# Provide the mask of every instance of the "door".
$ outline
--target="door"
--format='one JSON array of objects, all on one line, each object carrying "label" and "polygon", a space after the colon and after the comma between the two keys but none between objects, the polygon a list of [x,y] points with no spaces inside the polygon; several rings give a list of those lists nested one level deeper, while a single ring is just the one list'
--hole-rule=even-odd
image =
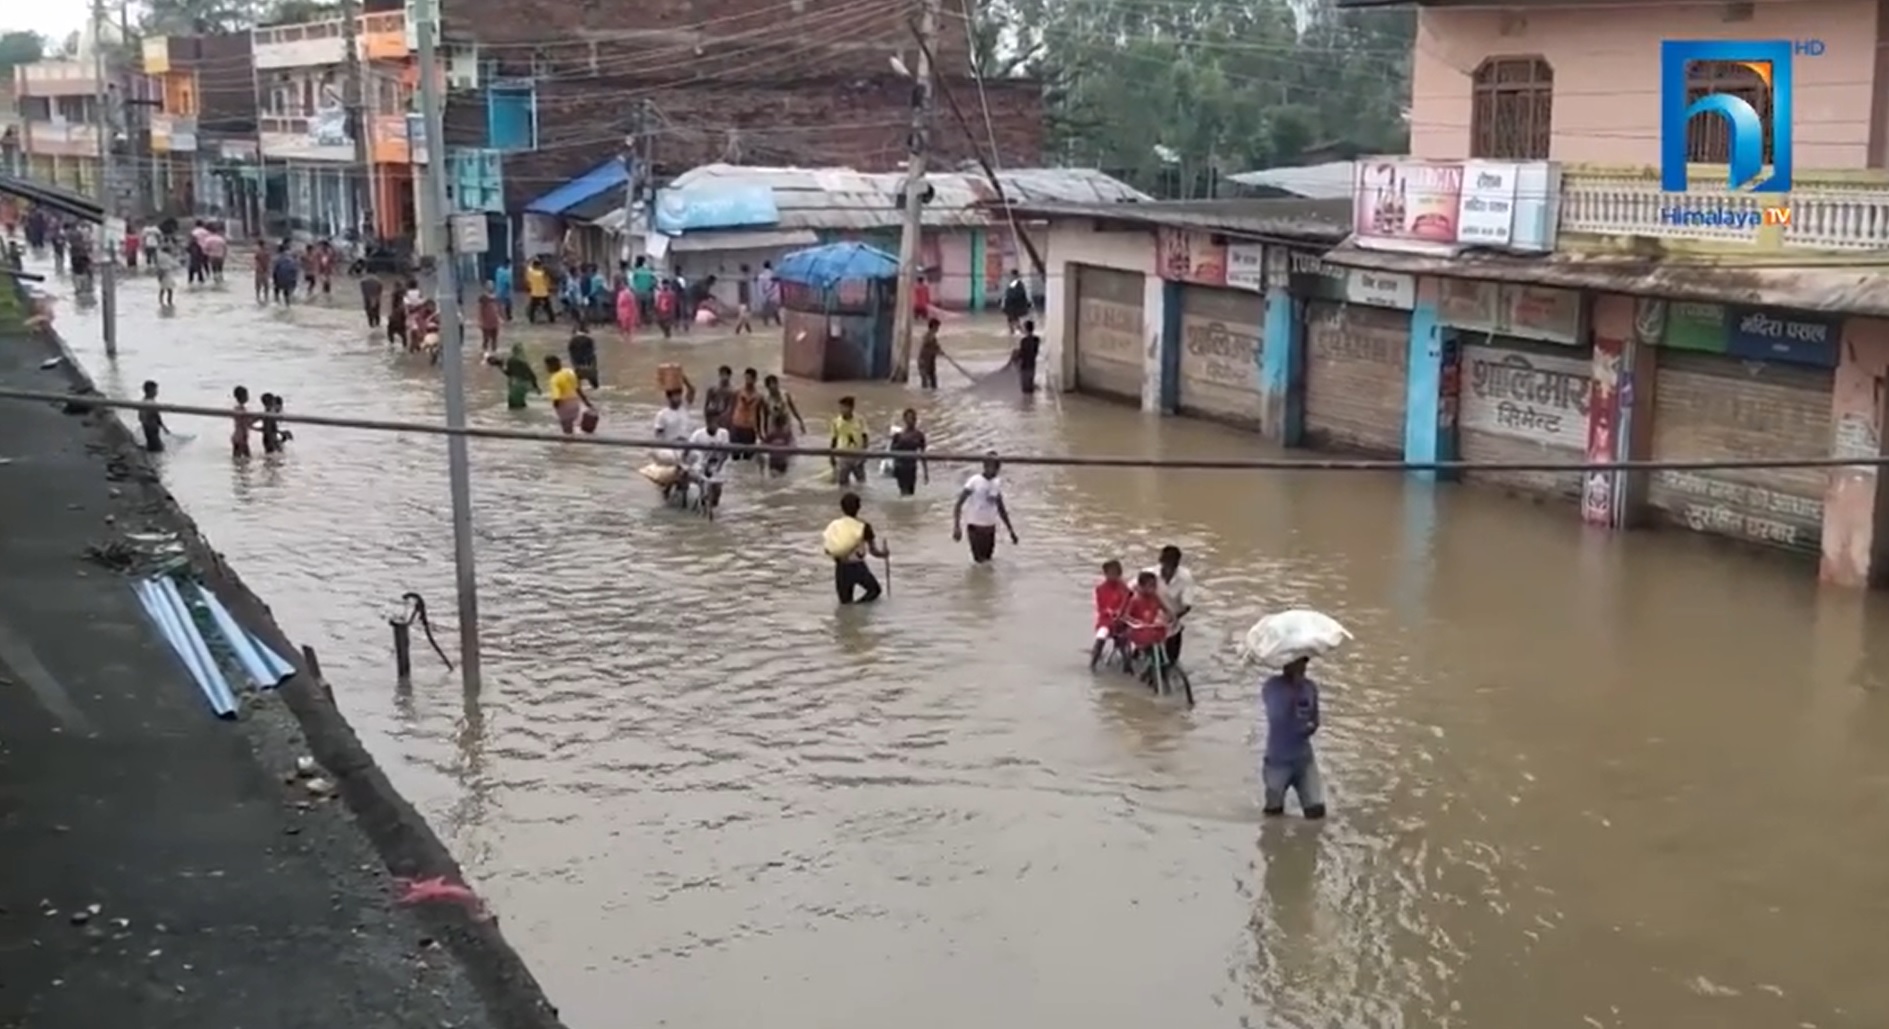
[{"label": "door", "polygon": [[[1461,401],[1458,424],[1459,456],[1472,462],[1582,462],[1586,455],[1592,347],[1567,347],[1496,336],[1483,343],[1464,346],[1461,353]],[[1581,473],[1479,471],[1465,474],[1467,480],[1485,482],[1532,494],[1578,498],[1584,481]]]},{"label": "door", "polygon": [[[1833,370],[1741,360],[1720,355],[1660,349],[1655,394],[1653,457],[1658,460],[1697,460],[1830,455],[1832,435],[1830,416]],[[1775,547],[1814,553],[1820,551],[1823,501],[1830,473],[1825,468],[1748,470],[1662,471],[1652,473],[1648,500],[1663,520],[1697,531],[1728,536]]]},{"label": "door", "polygon": [[1392,457],[1402,456],[1404,440],[1409,329],[1408,311],[1314,301],[1307,303],[1305,343],[1305,425],[1308,445]]},{"label": "door", "polygon": [[1075,351],[1076,391],[1084,393],[1140,403],[1144,373],[1144,277],[1141,273],[1072,264],[1076,283]]},{"label": "door", "polygon": [[1262,418],[1259,363],[1263,336],[1264,298],[1258,293],[1193,285],[1181,286],[1177,406],[1180,412],[1245,426],[1257,426]]}]

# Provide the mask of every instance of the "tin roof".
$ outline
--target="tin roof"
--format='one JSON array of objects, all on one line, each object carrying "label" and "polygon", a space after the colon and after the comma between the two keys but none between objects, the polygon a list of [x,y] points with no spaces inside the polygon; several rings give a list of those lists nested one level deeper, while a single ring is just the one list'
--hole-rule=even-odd
[{"label": "tin roof", "polygon": [[1227,176],[1227,180],[1250,188],[1271,189],[1305,198],[1317,200],[1351,198],[1354,189],[1355,161],[1338,161],[1306,166],[1276,167],[1245,172]]},{"label": "tin roof", "polygon": [[[710,191],[720,187],[769,187],[779,212],[778,228],[861,230],[897,227],[903,220],[898,198],[905,181],[905,173],[866,173],[847,168],[760,167],[713,164],[694,168],[672,180],[669,188]],[[1007,198],[1035,202],[1104,202],[1148,200],[1146,195],[1095,169],[1014,169],[997,173]],[[923,224],[936,227],[968,227],[988,225],[992,216],[987,207],[997,194],[982,173],[932,172],[924,177],[936,195],[924,209]]]},{"label": "tin roof", "polygon": [[1349,233],[1353,202],[1348,198],[1332,200],[1276,199],[1124,202],[1120,203],[1014,203],[1014,213],[1028,219],[1096,218],[1161,227],[1179,228],[1252,238],[1283,238],[1326,244],[1341,242]]}]

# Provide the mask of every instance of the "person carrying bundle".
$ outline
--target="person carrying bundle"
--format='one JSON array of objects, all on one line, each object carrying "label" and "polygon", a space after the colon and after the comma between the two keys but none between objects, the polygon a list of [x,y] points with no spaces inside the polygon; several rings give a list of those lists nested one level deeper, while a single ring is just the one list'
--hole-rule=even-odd
[{"label": "person carrying bundle", "polygon": [[840,499],[841,517],[828,524],[823,536],[823,547],[835,565],[835,589],[841,604],[870,603],[880,598],[883,588],[868,563],[870,556],[889,558],[889,550],[876,536],[872,525],[859,517],[862,503],[858,494],[848,491]]}]

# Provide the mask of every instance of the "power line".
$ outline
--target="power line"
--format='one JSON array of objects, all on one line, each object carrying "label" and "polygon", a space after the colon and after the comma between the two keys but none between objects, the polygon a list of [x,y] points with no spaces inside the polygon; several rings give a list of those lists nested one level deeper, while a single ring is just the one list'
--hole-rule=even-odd
[{"label": "power line", "polygon": [[[1865,458],[1828,456],[1742,459],[1648,460],[1593,462],[1487,461],[1414,461],[1312,457],[1287,459],[1216,459],[944,452],[900,453],[809,447],[695,443],[643,438],[561,434],[489,427],[450,428],[443,424],[303,414],[270,416],[283,423],[373,432],[402,433],[556,445],[573,444],[619,448],[854,459],[896,457],[940,464],[976,464],[988,460],[1026,466],[1215,471],[1414,473],[1536,472],[1546,473],[1775,470],[1786,469],[1882,468],[1889,465],[1889,456]],[[233,412],[224,408],[113,398],[101,395],[0,388],[0,399],[117,410],[146,411],[231,421]]]}]

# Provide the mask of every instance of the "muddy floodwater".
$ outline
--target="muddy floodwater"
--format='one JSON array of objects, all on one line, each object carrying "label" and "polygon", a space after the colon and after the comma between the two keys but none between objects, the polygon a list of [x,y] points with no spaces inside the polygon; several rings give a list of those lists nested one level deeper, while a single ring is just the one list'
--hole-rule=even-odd
[{"label": "muddy floodwater", "polygon": [[[302,429],[286,459],[231,465],[221,424],[176,421],[200,436],[164,459],[166,481],[298,640],[317,647],[340,702],[397,784],[433,820],[575,1029],[760,1025],[775,1029],[957,1029],[973,1026],[1769,1029],[1889,1026],[1883,926],[1889,925],[1889,617],[1871,598],[1817,590],[1813,568],[1676,534],[1594,535],[1567,509],[1388,477],[1014,468],[1004,478],[1022,542],[979,571],[949,539],[950,503],[967,467],[939,468],[913,501],[870,482],[867,513],[893,548],[891,595],[874,610],[838,610],[818,540],[836,494],[807,461],[782,481],[737,468],[717,524],[659,510],[633,451],[474,441],[472,455],[488,683],[473,700],[423,647],[411,688],[395,686],[386,620],[403,591],[420,591],[449,628],[454,583],[443,443],[438,437]],[[259,310],[241,285],[180,293],[177,315],[160,317],[146,277],[125,289],[119,364],[106,366],[91,312],[62,304],[58,325],[107,388],[124,394],[155,378],[167,399],[222,405],[234,384],[285,394],[289,411],[434,421],[443,418],[438,372],[370,340],[350,292],[329,306]],[[915,405],[936,447],[1159,457],[1273,454],[1253,435],[1082,399],[970,387],[949,368],[935,397],[891,386],[790,384],[817,434],[841,392],[856,392],[873,431]],[[1356,646],[1318,670],[1327,690],[1320,746],[1334,813],[1326,825],[1258,817],[1255,681],[1233,663],[1230,642],[1262,609],[1321,607],[1353,628]],[[1201,703],[1190,712],[1085,670],[1091,586],[1105,557],[1145,565],[1169,541],[1183,547],[1202,589],[1187,653]],[[701,384],[717,365],[778,367],[779,337],[624,344],[602,335],[604,432],[641,435],[655,407],[654,364],[681,360]],[[549,426],[546,408],[508,414],[494,373],[469,370],[475,424]],[[977,372],[1000,362],[1001,333],[955,321],[945,343]],[[538,350],[561,337],[513,329]]]}]

